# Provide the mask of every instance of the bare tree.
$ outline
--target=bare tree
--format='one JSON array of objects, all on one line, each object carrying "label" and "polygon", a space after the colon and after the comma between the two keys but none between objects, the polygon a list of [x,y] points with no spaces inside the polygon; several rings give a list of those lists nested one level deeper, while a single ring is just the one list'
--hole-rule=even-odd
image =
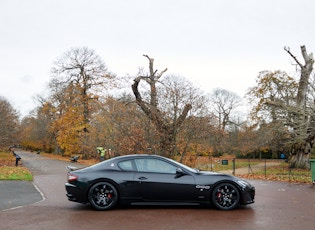
[{"label": "bare tree", "polygon": [[[209,135],[210,120],[208,116],[209,115],[209,111],[207,107],[208,103],[208,98],[202,93],[200,89],[196,87],[189,81],[182,77],[173,75],[169,75],[164,78],[162,83],[158,88],[158,92],[160,100],[159,106],[163,109],[164,119],[174,123],[184,109],[188,102],[192,107],[189,113],[189,117],[187,117],[181,126],[175,132],[173,138],[173,153],[181,156],[181,162],[185,157],[186,155],[193,154],[197,154],[198,151],[201,151],[202,141],[200,140],[205,140]],[[199,149],[195,147],[199,145]]]},{"label": "bare tree", "polygon": [[292,57],[301,70],[301,74],[299,82],[297,97],[297,104],[302,110],[305,109],[305,105],[307,94],[308,87],[310,76],[313,70],[314,59],[313,54],[313,53],[308,54],[305,47],[304,44],[301,48],[302,55],[305,62],[304,66],[291,52],[289,47],[284,47],[285,51]]},{"label": "bare tree", "polygon": [[[220,88],[218,88],[213,90],[209,97],[210,104],[209,108],[213,115],[216,119],[216,126],[215,124],[216,131],[211,135],[210,140],[212,147],[214,155],[220,155],[225,152],[229,152],[232,147],[232,141],[229,139],[233,137],[232,132],[237,133],[236,130],[240,122],[235,118],[239,115],[237,110],[242,104],[242,100],[236,93]],[[236,141],[233,141],[234,145]]]},{"label": "bare tree", "polygon": [[[139,74],[134,80],[134,82],[132,85],[132,89],[136,99],[137,104],[139,105],[142,110],[151,121],[154,125],[159,133],[161,138],[160,143],[160,150],[162,155],[168,156],[172,156],[174,152],[174,145],[176,133],[177,131],[184,121],[192,107],[190,103],[186,103],[182,111],[178,111],[178,115],[174,117],[174,119],[170,120],[165,117],[164,113],[159,106],[157,91],[157,84],[160,80],[162,76],[167,70],[167,68],[160,72],[159,74],[157,70],[154,70],[153,63],[154,65],[154,59],[149,57],[148,55],[143,55],[148,59],[149,63],[149,72],[147,75],[143,75]],[[150,88],[149,92],[149,97],[148,101],[144,99],[143,95],[139,92],[139,85],[141,81],[142,81],[148,84]]]},{"label": "bare tree", "polygon": [[218,123],[220,131],[225,131],[228,125],[236,122],[232,121],[233,112],[235,113],[236,109],[242,105],[242,99],[235,93],[224,89],[218,88],[214,89],[210,97],[211,106],[213,109],[214,113],[217,117],[219,124]]},{"label": "bare tree", "polygon": [[56,60],[52,69],[53,78],[50,85],[59,89],[68,87],[69,86],[75,87],[78,92],[81,98],[79,100],[81,101],[83,108],[83,114],[85,122],[88,123],[90,114],[89,113],[89,101],[95,99],[91,91],[94,90],[103,90],[104,86],[108,86],[110,81],[113,77],[108,71],[106,66],[100,56],[96,55],[94,51],[85,47],[81,48],[75,48],[68,51],[62,56]]}]

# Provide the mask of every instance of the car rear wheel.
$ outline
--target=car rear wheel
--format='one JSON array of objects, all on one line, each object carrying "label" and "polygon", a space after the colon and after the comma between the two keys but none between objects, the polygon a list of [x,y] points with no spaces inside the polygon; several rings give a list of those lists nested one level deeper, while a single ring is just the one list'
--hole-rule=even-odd
[{"label": "car rear wheel", "polygon": [[227,183],[223,183],[218,185],[213,189],[212,196],[212,202],[216,208],[223,210],[231,210],[237,207],[239,203],[240,199],[240,194],[238,189],[233,184]]},{"label": "car rear wheel", "polygon": [[111,183],[105,182],[100,182],[95,184],[94,184],[89,191],[88,195],[88,199],[91,205],[97,210],[107,210],[113,208],[117,202],[118,198],[118,193],[116,189]]}]

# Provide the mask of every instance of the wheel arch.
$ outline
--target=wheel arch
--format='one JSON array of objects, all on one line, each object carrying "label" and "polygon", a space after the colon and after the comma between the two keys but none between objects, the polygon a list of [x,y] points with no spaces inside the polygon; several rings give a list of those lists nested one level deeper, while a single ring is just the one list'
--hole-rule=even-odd
[{"label": "wheel arch", "polygon": [[[241,191],[241,187],[234,181],[228,180],[221,180],[213,184],[210,190],[210,194],[212,194],[213,191],[216,186],[220,184],[227,183],[233,184],[238,190],[239,194],[240,192],[240,196],[242,195]],[[210,198],[211,200],[211,197]]]},{"label": "wheel arch", "polygon": [[120,193],[121,195],[120,187],[114,180],[107,178],[100,178],[93,181],[93,182],[89,184],[89,189],[88,187],[86,197],[88,197],[88,194],[93,185],[94,185],[100,182],[106,182],[110,183],[114,186],[118,193],[118,203],[120,200]]},{"label": "wheel arch", "polygon": [[209,203],[212,204],[212,195],[214,190],[217,186],[221,184],[228,183],[233,185],[237,188],[240,198],[239,205],[240,205],[243,198],[243,194],[241,190],[241,188],[235,181],[227,180],[221,180],[212,185],[211,190],[210,188],[209,199]]}]

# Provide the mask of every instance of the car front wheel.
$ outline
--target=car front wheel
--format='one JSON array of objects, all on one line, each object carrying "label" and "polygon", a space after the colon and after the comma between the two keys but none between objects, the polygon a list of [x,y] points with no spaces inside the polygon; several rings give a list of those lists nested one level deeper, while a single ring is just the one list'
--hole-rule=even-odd
[{"label": "car front wheel", "polygon": [[237,207],[239,203],[240,199],[240,194],[238,189],[233,184],[227,183],[223,183],[218,185],[217,185],[214,189],[212,193],[212,202],[216,208],[223,210],[231,210]]},{"label": "car front wheel", "polygon": [[95,184],[94,184],[89,191],[88,195],[88,199],[91,205],[97,210],[108,210],[114,207],[117,202],[118,198],[118,193],[116,189],[111,183],[105,182],[100,182]]}]

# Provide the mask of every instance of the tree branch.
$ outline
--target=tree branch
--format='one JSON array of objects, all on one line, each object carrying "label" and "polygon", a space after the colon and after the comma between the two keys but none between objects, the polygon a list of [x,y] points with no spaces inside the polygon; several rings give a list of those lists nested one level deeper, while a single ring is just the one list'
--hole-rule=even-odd
[{"label": "tree branch", "polygon": [[285,46],[284,49],[296,62],[302,69],[303,67],[303,66],[298,60],[296,57],[297,56],[295,56],[290,52],[290,48]]}]

